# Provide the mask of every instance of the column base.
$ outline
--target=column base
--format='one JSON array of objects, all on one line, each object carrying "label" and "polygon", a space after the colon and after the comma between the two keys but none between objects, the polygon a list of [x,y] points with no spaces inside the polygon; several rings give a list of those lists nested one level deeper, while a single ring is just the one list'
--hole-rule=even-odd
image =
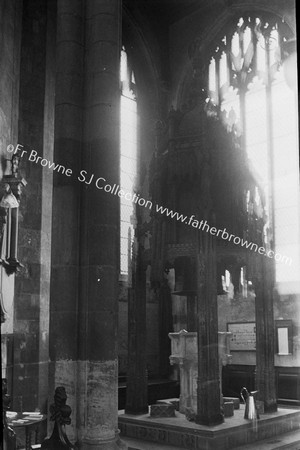
[{"label": "column base", "polygon": [[223,414],[220,413],[209,417],[205,416],[196,415],[195,422],[195,423],[206,426],[215,426],[220,424],[224,422],[224,418]]},{"label": "column base", "polygon": [[79,442],[76,444],[79,450],[127,450],[128,448],[127,444],[124,442],[119,438],[116,439],[111,441],[100,441],[95,442],[89,441],[84,441]]},{"label": "column base", "polygon": [[264,403],[264,412],[267,413],[272,413],[277,412],[277,404],[276,402],[274,403]]},{"label": "column base", "polygon": [[114,439],[89,439],[83,438],[80,442],[79,440],[76,444],[79,450],[127,450],[128,448],[127,444],[120,439],[119,433],[119,429]]}]

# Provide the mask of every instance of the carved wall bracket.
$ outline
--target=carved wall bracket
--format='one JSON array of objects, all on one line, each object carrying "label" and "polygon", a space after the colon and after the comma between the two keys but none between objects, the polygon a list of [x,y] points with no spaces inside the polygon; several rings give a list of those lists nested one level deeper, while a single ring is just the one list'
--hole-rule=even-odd
[{"label": "carved wall bracket", "polygon": [[[26,186],[27,182],[19,176],[18,171],[20,156],[16,152],[9,161],[10,165],[10,174],[4,175],[0,183],[0,264],[4,269],[7,275],[9,276],[17,272],[17,270],[23,267],[18,260],[18,210],[20,202],[21,192],[22,188]],[[7,313],[11,305],[12,300],[8,300],[2,291],[0,293],[1,317],[1,323],[5,322],[8,316]]]},{"label": "carved wall bracket", "polygon": [[18,154],[15,154],[10,161],[11,165],[11,173],[8,175],[4,175],[0,183],[0,189],[2,192],[2,196],[0,204],[0,264],[4,267],[7,274],[10,275],[14,273],[22,266],[18,260],[17,256],[18,238],[18,209],[20,202],[22,188],[26,186],[27,183],[25,179],[21,178],[18,173],[19,162],[19,158]]}]

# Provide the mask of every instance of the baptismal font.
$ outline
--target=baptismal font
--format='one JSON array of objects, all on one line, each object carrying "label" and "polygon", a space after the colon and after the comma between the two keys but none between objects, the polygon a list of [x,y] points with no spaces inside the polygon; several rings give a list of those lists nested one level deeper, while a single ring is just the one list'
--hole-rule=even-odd
[{"label": "baptismal font", "polygon": [[[178,332],[168,333],[171,340],[171,348],[170,365],[178,365],[180,377],[180,390],[179,411],[184,414],[193,411],[195,414],[197,410],[197,390],[198,368],[197,332],[189,332],[183,329]],[[219,363],[220,385],[220,392],[222,393],[222,367],[231,363],[231,358],[229,344],[231,333],[229,332],[218,332],[218,345]],[[221,405],[223,401],[222,395],[221,396]]]}]

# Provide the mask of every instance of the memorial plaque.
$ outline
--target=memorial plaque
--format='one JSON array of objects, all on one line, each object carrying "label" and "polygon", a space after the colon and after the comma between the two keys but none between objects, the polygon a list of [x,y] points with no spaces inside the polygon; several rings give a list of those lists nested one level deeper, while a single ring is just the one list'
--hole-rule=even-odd
[{"label": "memorial plaque", "polygon": [[228,331],[232,333],[230,340],[230,351],[256,351],[256,326],[255,322],[240,322],[238,323],[228,323],[227,326]]}]

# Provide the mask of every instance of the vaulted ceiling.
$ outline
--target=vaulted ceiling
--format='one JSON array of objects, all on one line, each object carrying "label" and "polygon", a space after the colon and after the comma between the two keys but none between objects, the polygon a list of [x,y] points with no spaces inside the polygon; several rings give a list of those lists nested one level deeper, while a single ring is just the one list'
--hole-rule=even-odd
[{"label": "vaulted ceiling", "polygon": [[244,4],[246,8],[256,8],[264,10],[284,10],[291,11],[295,8],[296,0],[252,0],[250,3],[249,0],[123,0],[123,5],[134,14],[136,13],[140,16],[142,16],[156,23],[164,23],[165,25],[169,25],[194,12],[199,11],[205,15],[209,12],[211,16],[217,15],[222,9],[230,7],[234,9]]},{"label": "vaulted ceiling", "polygon": [[164,22],[166,24],[170,24],[178,20],[184,16],[189,14],[202,7],[202,8],[211,3],[215,0],[124,0],[124,4],[132,11],[138,11],[142,15],[156,21]]}]

